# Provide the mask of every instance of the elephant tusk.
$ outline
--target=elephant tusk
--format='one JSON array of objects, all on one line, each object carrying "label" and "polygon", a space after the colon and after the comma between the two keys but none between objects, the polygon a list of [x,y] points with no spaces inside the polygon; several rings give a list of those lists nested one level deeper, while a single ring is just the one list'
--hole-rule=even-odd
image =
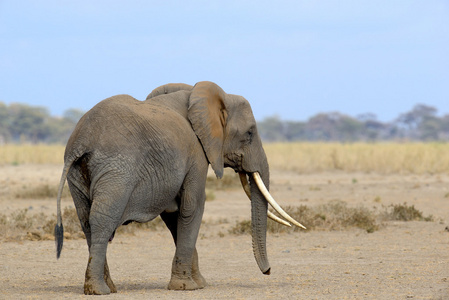
[{"label": "elephant tusk", "polygon": [[247,180],[246,174],[243,172],[239,172],[239,175],[242,186],[248,198],[251,200],[251,196],[249,184]]},{"label": "elephant tusk", "polygon": [[[246,194],[251,201],[251,194],[249,185],[247,179],[246,174],[242,172],[239,172],[240,180],[243,188]],[[274,221],[286,226],[291,227],[291,224],[284,220],[278,217],[269,211],[267,211],[267,216]]]},{"label": "elephant tusk", "polygon": [[267,189],[261,178],[259,173],[255,171],[252,175],[259,189],[273,208],[283,217],[288,221],[301,228],[306,229],[306,227],[301,224],[288,215],[273,198]]}]

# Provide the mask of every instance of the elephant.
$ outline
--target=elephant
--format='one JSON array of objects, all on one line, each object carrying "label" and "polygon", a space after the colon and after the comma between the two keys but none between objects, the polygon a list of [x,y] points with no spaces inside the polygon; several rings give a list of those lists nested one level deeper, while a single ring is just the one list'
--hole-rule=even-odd
[{"label": "elephant", "polygon": [[[231,168],[239,174],[243,187],[251,201],[251,211],[253,250],[256,261],[263,274],[271,274],[266,249],[267,214],[288,226],[302,226],[283,211],[269,194],[269,167],[249,102],[241,96],[226,93],[215,82],[201,81],[192,86],[185,84],[167,84],[154,89],[143,102],[128,95],[117,95],[99,102],[80,119],[67,143],[64,155],[64,164],[57,196],[57,222],[55,229],[56,255],[60,257],[63,244],[63,228],[61,212],[61,196],[66,179],[88,245],[89,257],[85,277],[84,294],[109,294],[117,291],[110,275],[106,257],[108,242],[112,241],[117,227],[133,222],[148,222],[160,215],[171,233],[176,247],[168,289],[181,290],[192,290],[202,288],[207,284],[199,269],[196,243],[205,205],[205,186],[209,164],[217,177],[222,178],[224,167]],[[276,217],[267,210],[269,202],[286,220]]]}]

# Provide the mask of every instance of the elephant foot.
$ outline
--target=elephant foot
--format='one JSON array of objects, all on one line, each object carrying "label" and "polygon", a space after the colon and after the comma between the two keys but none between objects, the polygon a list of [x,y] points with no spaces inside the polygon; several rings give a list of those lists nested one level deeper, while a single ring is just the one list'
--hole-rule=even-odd
[{"label": "elephant foot", "polygon": [[202,288],[191,278],[181,278],[173,276],[172,277],[168,286],[169,291],[170,290],[194,290]]},{"label": "elephant foot", "polygon": [[109,268],[108,267],[107,263],[105,263],[104,274],[104,280],[109,288],[111,293],[117,293],[117,289],[110,276]]},{"label": "elephant foot", "polygon": [[110,290],[111,293],[117,293],[117,289],[111,278],[109,277],[106,278],[106,275],[105,277],[105,281]]},{"label": "elephant foot", "polygon": [[94,283],[86,282],[84,285],[84,294],[87,295],[106,295],[111,293],[111,289],[108,286],[104,281],[100,281],[102,282]]},{"label": "elephant foot", "polygon": [[199,289],[201,289],[207,286],[207,283],[204,277],[199,273],[197,274],[195,276],[195,274],[192,276],[194,281],[197,283]]}]

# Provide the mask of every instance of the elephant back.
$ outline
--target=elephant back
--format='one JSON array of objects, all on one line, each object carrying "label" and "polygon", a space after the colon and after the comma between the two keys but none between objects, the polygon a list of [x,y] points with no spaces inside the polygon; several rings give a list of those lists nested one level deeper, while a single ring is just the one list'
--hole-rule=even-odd
[{"label": "elephant back", "polygon": [[158,87],[153,90],[147,97],[146,100],[148,100],[152,98],[154,98],[160,95],[172,93],[182,90],[188,90],[188,91],[192,90],[193,86],[187,84],[181,83],[170,83]]}]

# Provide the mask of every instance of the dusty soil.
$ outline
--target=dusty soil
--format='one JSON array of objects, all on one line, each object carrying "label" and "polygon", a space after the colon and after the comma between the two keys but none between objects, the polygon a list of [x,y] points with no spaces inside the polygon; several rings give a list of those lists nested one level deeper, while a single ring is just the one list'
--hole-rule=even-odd
[{"label": "dusty soil", "polygon": [[[378,207],[407,202],[427,215],[434,215],[434,222],[390,222],[374,233],[367,233],[361,230],[296,232],[284,234],[268,234],[268,250],[273,274],[266,276],[261,274],[252,255],[251,240],[249,235],[237,236],[229,234],[228,230],[238,220],[250,219],[250,204],[242,190],[215,191],[215,200],[207,202],[204,220],[197,246],[200,258],[200,267],[209,285],[202,290],[181,292],[167,290],[174,247],[168,230],[152,231],[138,231],[133,235],[127,234],[117,235],[108,248],[108,262],[119,293],[106,297],[115,299],[291,299],[449,299],[449,232],[445,229],[449,224],[449,174],[437,175],[392,175],[340,173],[300,174],[275,171],[272,174],[272,193],[281,205],[317,205],[338,199],[353,205]],[[50,297],[59,299],[88,298],[83,293],[84,274],[88,255],[85,240],[65,240],[61,258],[56,261],[54,241],[0,242],[0,299],[46,299]],[[58,165],[25,165],[21,166],[0,166],[0,206],[4,215],[21,208],[28,208],[30,212],[52,215],[56,210],[56,199],[14,199],[13,191],[29,186],[47,184],[57,186],[62,167]],[[64,199],[63,206],[72,206],[71,199]]]}]

